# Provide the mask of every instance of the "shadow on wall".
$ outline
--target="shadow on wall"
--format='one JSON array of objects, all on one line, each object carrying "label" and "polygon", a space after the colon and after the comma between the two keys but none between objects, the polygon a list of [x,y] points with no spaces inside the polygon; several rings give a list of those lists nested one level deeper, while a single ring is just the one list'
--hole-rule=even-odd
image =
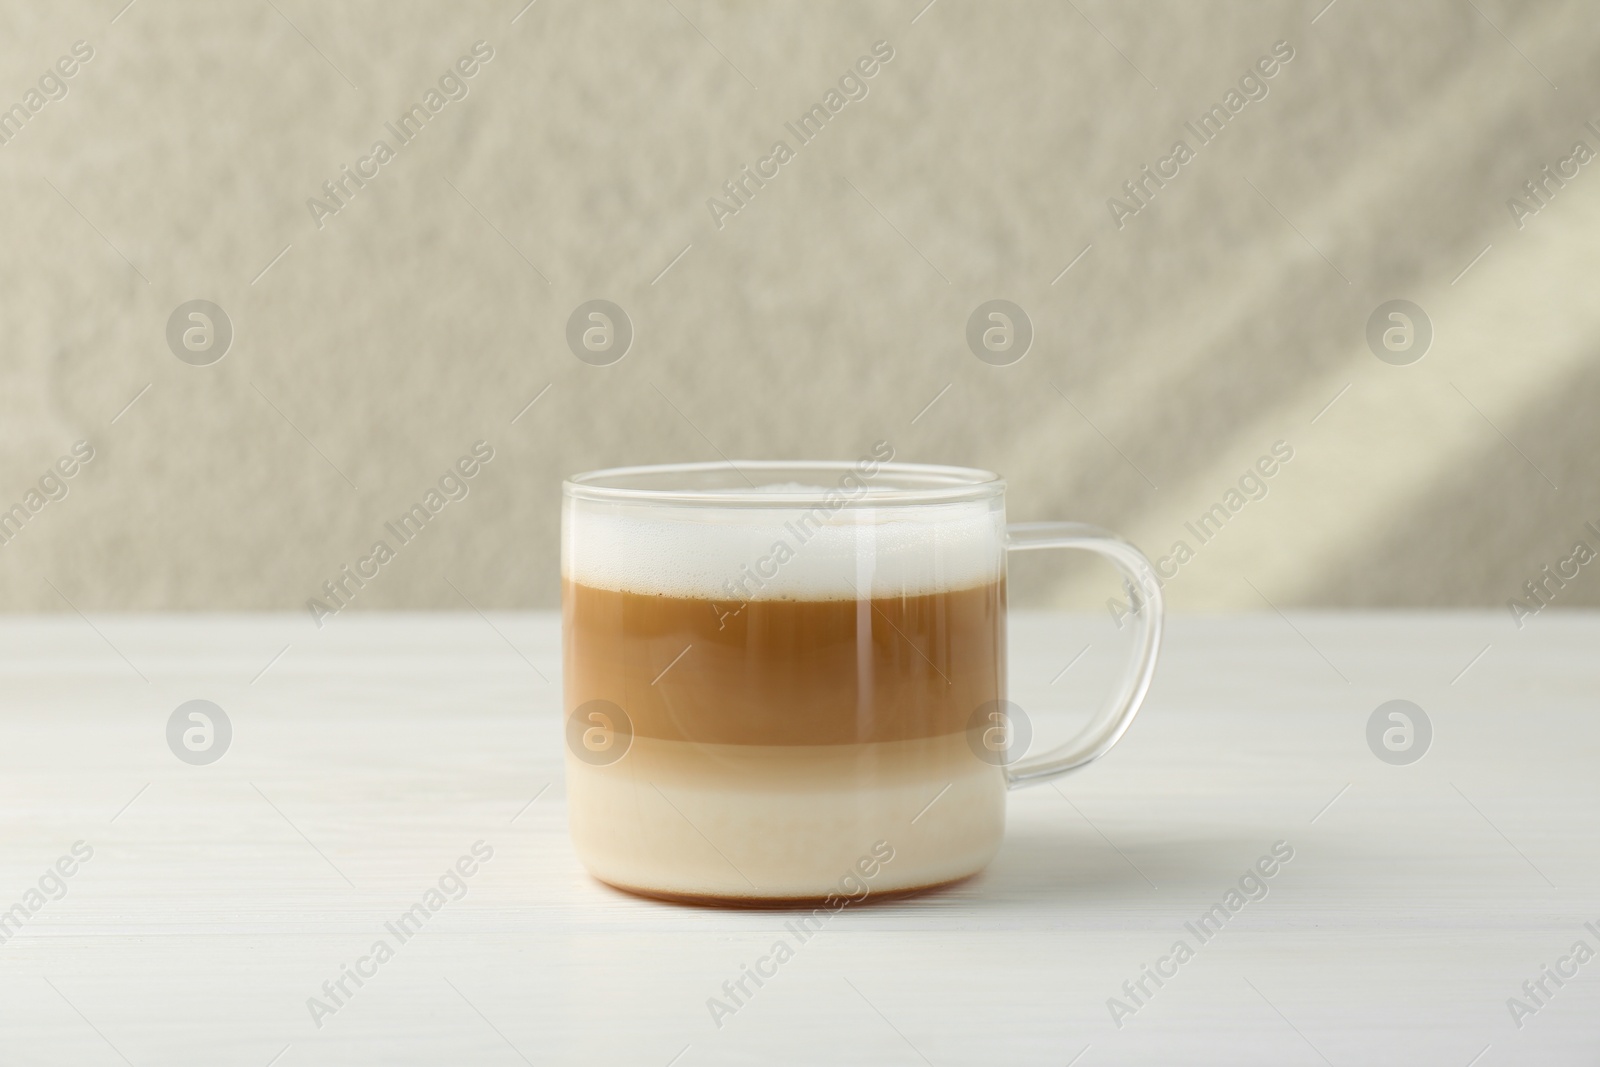
[{"label": "shadow on wall", "polygon": [[[1590,521],[1600,528],[1600,481],[1593,477],[1600,451],[1600,362],[1589,362],[1572,381],[1554,382],[1538,404],[1515,423],[1499,426],[1509,441],[1483,426],[1483,444],[1394,514],[1378,539],[1355,545],[1345,559],[1331,562],[1306,599],[1312,603],[1335,603],[1352,607],[1392,606],[1395,588],[1407,588],[1421,605],[1483,607],[1485,590],[1498,591],[1495,606],[1504,608],[1506,599],[1525,597],[1524,583],[1541,578],[1541,568],[1569,557],[1578,539],[1600,554],[1600,536],[1583,527]],[[1584,567],[1577,578],[1555,592],[1551,602],[1559,608],[1600,605],[1600,567]],[[1564,524],[1550,522],[1551,501],[1559,496],[1562,514],[1576,516]]]},{"label": "shadow on wall", "polygon": [[[1293,122],[1270,117],[1270,137],[1251,139],[1252,129],[1185,182],[1207,183],[1213,218],[1189,211],[1163,235],[1162,196],[1117,239],[1136,243],[1152,265],[1125,305],[1142,304],[1149,320],[1126,356],[1084,365],[1069,387],[1113,397],[1130,368],[1161,356],[1160,387],[1139,397],[1152,406],[1106,428],[1164,490],[1199,486],[1220,447],[1264,448],[1274,436],[1262,426],[1303,427],[1322,399],[1334,396],[1369,359],[1351,313],[1407,294],[1439,293],[1492,242],[1498,257],[1523,257],[1530,279],[1551,271],[1512,230],[1503,200],[1581,136],[1600,144],[1562,100],[1600,99],[1593,42],[1574,43],[1584,62],[1567,67],[1561,98],[1532,66],[1488,80],[1484,17],[1466,7],[1453,13],[1417,8],[1391,13],[1440,45],[1402,78],[1390,26],[1370,22],[1312,37],[1297,62],[1315,61],[1312,48],[1375,73],[1360,99],[1267,100],[1264,106],[1297,107]],[[1540,401],[1514,423],[1496,422],[1561,487],[1560,492],[1488,424],[1468,452],[1431,454],[1432,486],[1419,496],[1370,495],[1341,504],[1364,515],[1367,534],[1305,561],[1312,572],[1288,604],[1343,607],[1500,606],[1545,564],[1568,557],[1587,517],[1600,524],[1600,489],[1581,476],[1600,452],[1593,405],[1600,391],[1600,369],[1586,369],[1576,380],[1530,359],[1527,373],[1544,375]],[[1070,465],[1068,497],[1101,507],[1096,519],[1127,530],[1160,513],[1160,494],[1128,493],[1108,502],[1103,470]],[[1572,13],[1527,7],[1505,25],[1528,39],[1556,39]],[[1337,451],[1355,468],[1384,461],[1360,432],[1343,432]],[[1600,606],[1600,580],[1579,580],[1560,591],[1560,604]],[[1255,214],[1273,221],[1278,210],[1294,255],[1285,258]],[[1439,376],[1440,406],[1459,405],[1463,421],[1481,418],[1451,393],[1447,375]],[[1296,513],[1264,537],[1289,537],[1314,515]],[[1056,590],[1079,589],[1087,568],[1078,567],[1051,583]],[[1500,322],[1530,311],[1504,292]],[[1224,196],[1227,182],[1238,182],[1240,196]],[[1570,301],[1583,299],[1569,278]],[[1280,96],[1296,87],[1281,77]],[[1436,347],[1434,362],[1453,354]]]}]

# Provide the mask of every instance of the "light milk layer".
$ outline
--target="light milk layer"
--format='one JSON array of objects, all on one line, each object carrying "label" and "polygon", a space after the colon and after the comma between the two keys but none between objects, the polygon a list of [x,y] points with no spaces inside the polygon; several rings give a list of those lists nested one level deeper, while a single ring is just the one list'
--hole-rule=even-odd
[{"label": "light milk layer", "polygon": [[872,894],[937,885],[978,872],[994,857],[1004,831],[1004,772],[975,758],[963,733],[934,738],[854,745],[798,746],[709,745],[636,738],[624,758],[608,766],[592,766],[568,754],[567,785],[572,837],[580,859],[601,881],[645,893],[748,899],[820,898],[837,891],[838,883],[879,840],[892,846],[895,856],[868,882]]}]

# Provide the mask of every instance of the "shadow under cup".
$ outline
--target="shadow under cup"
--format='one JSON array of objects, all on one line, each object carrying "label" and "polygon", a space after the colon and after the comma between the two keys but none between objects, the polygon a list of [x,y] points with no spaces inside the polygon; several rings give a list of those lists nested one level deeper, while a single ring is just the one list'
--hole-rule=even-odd
[{"label": "shadow under cup", "polygon": [[624,469],[579,476],[565,484],[562,547],[567,789],[573,842],[588,870],[606,883],[648,895],[737,902],[800,900],[914,890],[957,880],[979,871],[996,853],[1004,828],[1005,770],[977,738],[988,724],[981,713],[1005,698],[1005,531],[1002,481],[985,471],[865,462],[854,464],[714,464]]}]

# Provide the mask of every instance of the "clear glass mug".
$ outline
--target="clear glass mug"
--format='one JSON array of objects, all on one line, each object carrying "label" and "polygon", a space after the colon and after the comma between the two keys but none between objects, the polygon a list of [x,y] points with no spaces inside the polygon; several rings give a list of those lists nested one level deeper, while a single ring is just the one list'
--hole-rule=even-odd
[{"label": "clear glass mug", "polygon": [[[1123,736],[1144,698],[1154,671],[1162,626],[1161,588],[1145,555],[1110,532],[1076,523],[1005,523],[1003,479],[985,470],[888,462],[893,450],[883,441],[859,463],[736,462],[621,468],[576,475],[564,484],[562,528],[563,646],[567,792],[572,839],[579,858],[598,879],[622,889],[666,899],[759,903],[912,891],[957,881],[981,870],[1000,848],[1006,789],[1056,778],[1096,760]],[[1079,548],[1105,556],[1125,578],[1135,624],[1133,657],[1109,703],[1075,738],[1043,755],[1016,759],[1025,745],[1006,699],[1006,557],[1009,551]]]}]

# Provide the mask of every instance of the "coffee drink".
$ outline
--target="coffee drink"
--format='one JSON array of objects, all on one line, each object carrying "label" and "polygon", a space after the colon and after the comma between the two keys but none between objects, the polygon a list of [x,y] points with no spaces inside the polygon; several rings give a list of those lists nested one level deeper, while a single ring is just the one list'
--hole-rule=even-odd
[{"label": "coffee drink", "polygon": [[668,508],[644,520],[596,507],[568,512],[563,581],[564,683],[573,726],[568,782],[573,835],[580,856],[597,878],[651,896],[753,900],[821,898],[874,842],[887,841],[895,854],[872,881],[875,892],[920,888],[968,876],[992,858],[1003,828],[1004,771],[975,755],[967,732],[975,710],[1005,698],[1005,595],[1001,514],[986,501],[901,509],[839,511],[773,506],[674,521]]}]

